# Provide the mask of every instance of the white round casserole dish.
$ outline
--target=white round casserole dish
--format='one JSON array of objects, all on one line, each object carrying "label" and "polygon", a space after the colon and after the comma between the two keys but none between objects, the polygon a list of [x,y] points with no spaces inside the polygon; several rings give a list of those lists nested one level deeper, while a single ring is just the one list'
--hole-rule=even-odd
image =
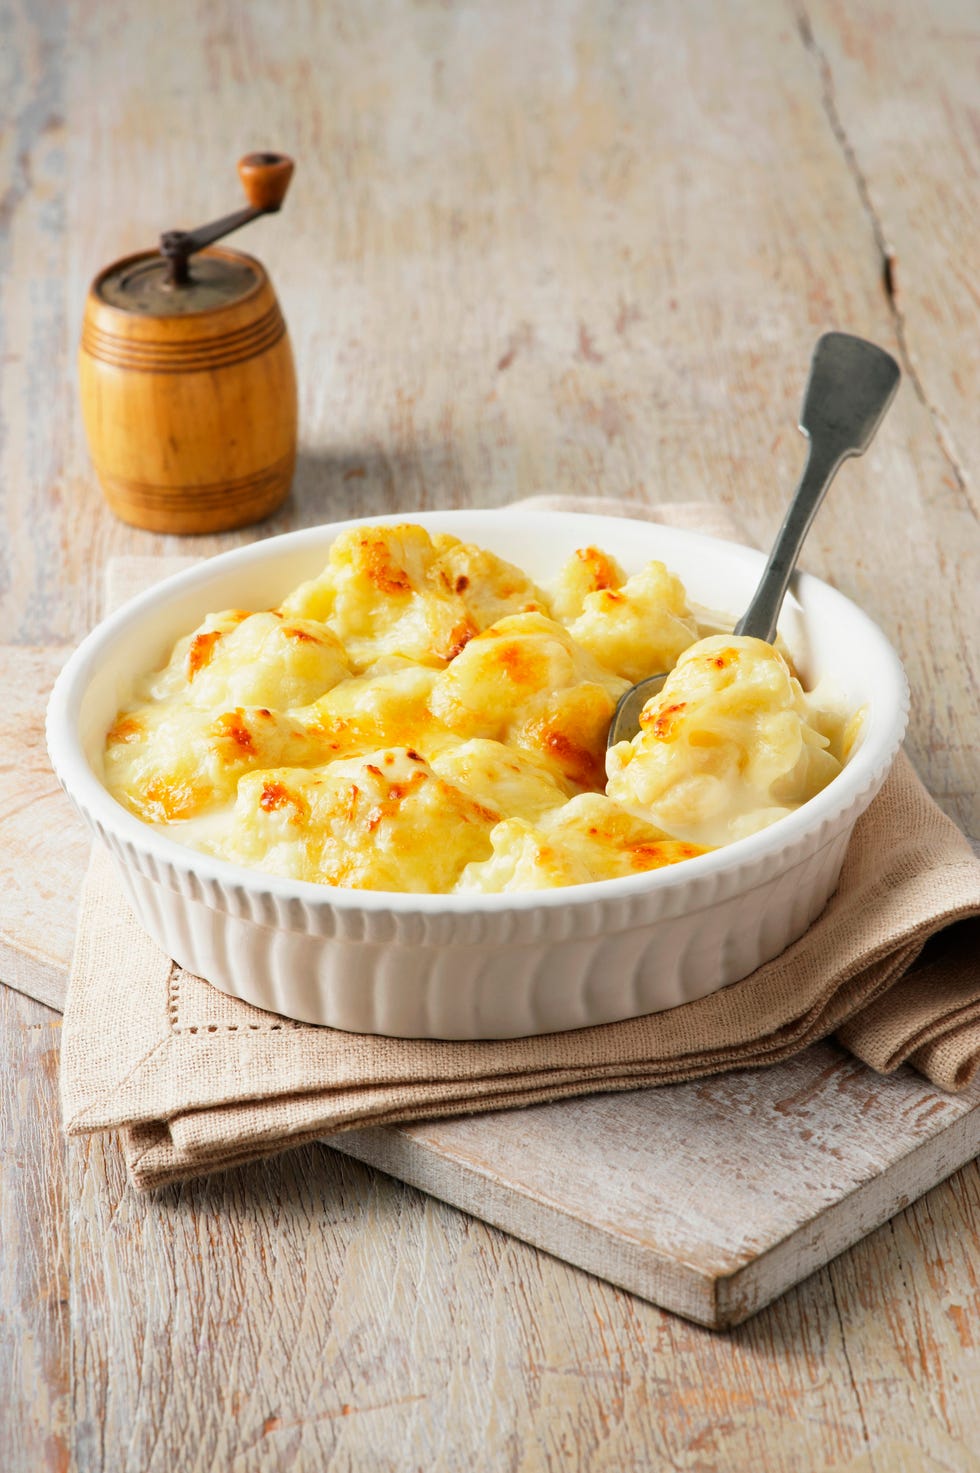
[{"label": "white round casserole dish", "polygon": [[[70,658],[56,682],[47,713],[47,743],[54,770],[74,805],[113,855],[125,894],[142,926],[181,966],[254,1005],[304,1021],[360,1032],[447,1039],[506,1038],[589,1026],[674,1007],[736,982],[801,937],[835,889],[852,827],[882,785],[904,736],[909,692],[900,662],[878,627],[842,594],[811,576],[797,575],[778,626],[807,685],[830,675],[848,710],[866,709],[861,741],[842,773],[809,803],[769,828],[717,851],[653,872],[553,891],[503,895],[424,895],[339,889],[280,878],[233,865],[184,847],[139,821],[110,796],[100,779],[105,734],[138,675],[165,662],[176,639],[222,607],[268,608],[324,566],[332,542],[349,520],[272,538],[208,560],[155,586],[101,623]],[[545,587],[574,549],[592,543],[613,554],[630,573],[655,556],[680,576],[694,601],[736,615],[745,607],[765,562],[757,551],[683,530],[616,517],[506,509],[409,513],[371,518],[361,525],[409,521],[480,544],[515,563]]]}]

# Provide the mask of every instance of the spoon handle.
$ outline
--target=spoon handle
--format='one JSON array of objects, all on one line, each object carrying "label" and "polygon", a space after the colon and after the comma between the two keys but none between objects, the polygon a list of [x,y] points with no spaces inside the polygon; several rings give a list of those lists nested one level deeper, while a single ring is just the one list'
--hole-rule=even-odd
[{"label": "spoon handle", "polygon": [[805,469],[788,509],[759,584],[746,611],[735,627],[735,634],[751,636],[771,643],[774,639],[780,610],[803,543],[818,509],[837,470],[845,457],[842,453],[832,454],[830,449],[812,441]]},{"label": "spoon handle", "polygon": [[815,347],[799,427],[811,442],[807,463],[770,554],[763,576],[745,614],[736,626],[735,633],[773,641],[778,617],[802,544],[835,473],[845,459],[866,451],[897,389],[901,373],[895,360],[881,348],[854,336],[835,332],[822,335]]}]

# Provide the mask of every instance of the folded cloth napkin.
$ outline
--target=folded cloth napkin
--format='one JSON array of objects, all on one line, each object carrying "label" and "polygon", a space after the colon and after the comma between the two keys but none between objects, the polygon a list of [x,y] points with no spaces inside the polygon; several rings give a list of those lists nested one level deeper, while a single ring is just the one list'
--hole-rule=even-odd
[{"label": "folded cloth napkin", "polygon": [[[689,1005],[619,1023],[539,1037],[470,1043],[391,1039],[300,1024],[254,1009],[181,970],[145,936],[123,901],[110,860],[97,848],[84,884],[63,1029],[62,1094],[65,1127],[73,1134],[119,1129],[132,1183],[140,1190],[249,1161],[347,1128],[540,1103],[571,1095],[673,1083],[727,1070],[775,1063],[831,1034],[874,1069],[885,1074],[907,1061],[944,1090],[963,1089],[980,1063],[980,865],[965,839],[931,800],[901,753],[885,786],[856,827],[836,894],[803,939],[747,978]],[[622,513],[733,537],[735,526],[719,508],[540,498],[528,505]],[[150,579],[144,558],[115,570],[115,602]],[[162,560],[152,566],[158,578],[174,569]]]}]

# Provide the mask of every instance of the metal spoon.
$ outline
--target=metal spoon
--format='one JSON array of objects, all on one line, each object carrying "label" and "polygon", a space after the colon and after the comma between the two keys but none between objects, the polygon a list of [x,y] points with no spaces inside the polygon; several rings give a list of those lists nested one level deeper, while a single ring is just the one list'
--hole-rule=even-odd
[{"label": "metal spoon", "polygon": [[[832,331],[822,336],[815,346],[799,426],[810,441],[809,455],[800,483],[791,501],[755,595],[734,632],[772,642],[781,605],[804,540],[835,473],[845,459],[866,451],[897,390],[901,370],[888,352],[858,337]],[[639,730],[639,717],[644,704],[660,691],[668,674],[650,676],[627,690],[616,705],[606,746],[632,739]]]}]

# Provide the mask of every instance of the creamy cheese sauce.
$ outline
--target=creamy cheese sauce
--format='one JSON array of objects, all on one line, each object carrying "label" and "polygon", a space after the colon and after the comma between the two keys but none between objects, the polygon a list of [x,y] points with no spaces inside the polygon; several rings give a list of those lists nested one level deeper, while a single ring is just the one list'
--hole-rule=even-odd
[{"label": "creamy cheese sauce", "polygon": [[[322,574],[291,592],[277,610],[221,610],[177,642],[165,668],[145,674],[106,735],[105,782],[112,795],[143,820],[190,847],[271,873],[345,887],[420,892],[502,893],[573,885],[671,865],[765,827],[811,798],[839,772],[861,725],[825,687],[807,695],[780,649],[725,632],[723,617],[691,605],[681,581],[657,560],[630,576],[602,549],[582,548],[546,592],[515,567],[483,549],[407,524],[353,529],[337,538]],[[606,734],[617,699],[634,681],[669,668],[665,689],[644,708],[639,736],[605,753]]]}]

